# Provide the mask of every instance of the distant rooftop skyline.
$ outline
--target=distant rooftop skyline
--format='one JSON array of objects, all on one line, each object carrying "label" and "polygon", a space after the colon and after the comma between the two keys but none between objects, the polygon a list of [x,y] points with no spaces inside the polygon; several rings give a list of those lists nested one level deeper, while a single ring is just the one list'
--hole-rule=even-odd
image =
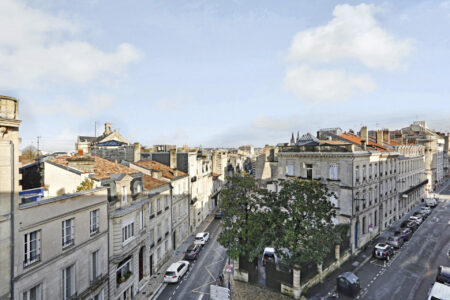
[{"label": "distant rooftop skyline", "polygon": [[252,144],[258,147],[285,141],[292,132],[313,132],[326,127],[359,130],[364,124],[371,130],[384,128],[399,129],[417,120],[426,120],[429,128],[441,131],[450,131],[449,85],[450,41],[447,31],[450,25],[450,1],[284,1],[282,5],[272,1],[143,1],[128,3],[122,1],[82,0],[76,2],[51,0],[23,1],[4,0],[0,4],[0,94],[20,98],[20,108],[22,147],[36,143],[36,137],[41,135],[40,146],[45,151],[73,150],[78,135],[94,135],[94,122],[97,121],[98,136],[103,132],[103,124],[108,121],[128,140],[146,145],[167,144],[213,147]]}]

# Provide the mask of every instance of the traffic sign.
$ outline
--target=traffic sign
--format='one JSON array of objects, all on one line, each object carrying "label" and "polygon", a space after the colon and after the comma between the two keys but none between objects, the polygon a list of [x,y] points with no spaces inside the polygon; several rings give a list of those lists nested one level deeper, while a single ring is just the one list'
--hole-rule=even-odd
[{"label": "traffic sign", "polygon": [[232,267],[232,265],[227,265],[226,267],[226,271],[227,273],[231,273]]}]

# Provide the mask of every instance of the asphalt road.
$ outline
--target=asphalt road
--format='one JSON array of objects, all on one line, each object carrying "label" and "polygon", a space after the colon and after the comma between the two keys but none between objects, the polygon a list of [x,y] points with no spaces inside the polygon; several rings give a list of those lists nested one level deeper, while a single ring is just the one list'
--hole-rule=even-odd
[{"label": "asphalt road", "polygon": [[[372,259],[356,273],[360,279],[362,291],[355,299],[396,299],[414,300],[417,299],[426,299],[430,289],[435,281],[437,269],[440,265],[445,265],[450,266],[450,260],[446,254],[450,246],[450,185],[437,197],[443,199],[414,234],[410,241],[403,246],[388,263],[376,259]],[[350,298],[343,297],[345,300]]]},{"label": "asphalt road", "polygon": [[[220,229],[220,220],[213,220],[206,231],[210,233],[210,240],[203,248],[200,253],[198,258],[191,263],[191,270],[183,277],[182,281],[176,284],[167,284],[157,299],[166,300],[174,300],[178,299],[182,300],[197,299],[209,300],[209,286],[216,283],[217,278],[224,268],[227,256],[225,248],[218,244],[217,239]],[[193,242],[195,237],[190,235],[189,239]]]}]

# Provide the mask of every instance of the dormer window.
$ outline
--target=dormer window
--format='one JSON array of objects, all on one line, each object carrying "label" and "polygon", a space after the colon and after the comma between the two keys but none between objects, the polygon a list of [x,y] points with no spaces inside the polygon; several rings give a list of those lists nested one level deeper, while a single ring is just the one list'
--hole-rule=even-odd
[{"label": "dormer window", "polygon": [[127,202],[127,188],[126,186],[122,186],[122,202],[125,203]]},{"label": "dormer window", "polygon": [[136,186],[136,193],[141,193],[142,191],[142,186],[139,182]]}]

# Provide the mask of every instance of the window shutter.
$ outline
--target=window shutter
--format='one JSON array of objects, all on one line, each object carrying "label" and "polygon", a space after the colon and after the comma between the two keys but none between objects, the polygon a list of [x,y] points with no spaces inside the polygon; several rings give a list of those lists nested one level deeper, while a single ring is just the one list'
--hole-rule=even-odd
[{"label": "window shutter", "polygon": [[36,232],[36,254],[39,255],[40,253],[40,230]]},{"label": "window shutter", "polygon": [[75,292],[75,265],[72,265],[70,268],[70,274],[71,272],[70,281],[70,295],[73,295]]}]

